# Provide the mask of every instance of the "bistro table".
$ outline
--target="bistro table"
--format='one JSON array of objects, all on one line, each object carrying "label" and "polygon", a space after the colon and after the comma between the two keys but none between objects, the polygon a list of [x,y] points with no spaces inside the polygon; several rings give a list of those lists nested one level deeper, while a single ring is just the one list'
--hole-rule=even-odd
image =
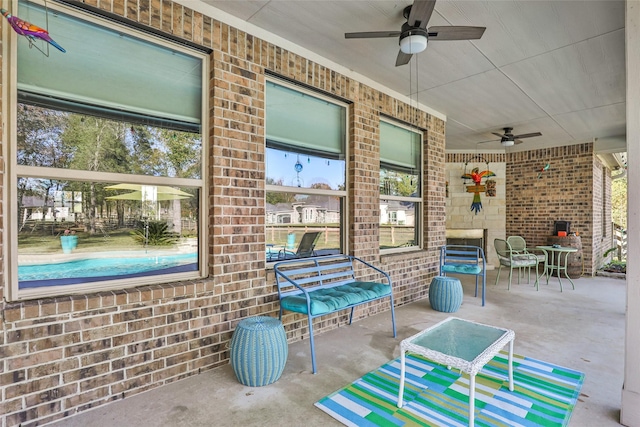
[{"label": "bistro table", "polygon": [[574,290],[575,286],[567,272],[567,259],[570,253],[577,252],[578,249],[573,247],[551,246],[536,246],[536,248],[542,250],[545,254],[545,265],[544,270],[540,277],[546,275],[547,280],[546,281],[548,285],[549,281],[549,277],[556,272],[558,277],[561,291],[562,292],[562,287],[561,274],[563,271],[565,276],[570,282]]}]

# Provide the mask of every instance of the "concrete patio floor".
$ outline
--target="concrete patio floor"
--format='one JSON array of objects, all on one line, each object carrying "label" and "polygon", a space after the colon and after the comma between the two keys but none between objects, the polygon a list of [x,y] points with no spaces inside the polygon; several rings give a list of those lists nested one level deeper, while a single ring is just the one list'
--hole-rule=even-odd
[{"label": "concrete patio floor", "polygon": [[[255,388],[243,386],[236,379],[230,364],[225,366],[61,420],[52,425],[77,427],[124,426],[303,426],[307,427],[342,425],[313,405],[316,401],[399,355],[399,344],[401,340],[451,315],[432,310],[427,299],[396,308],[397,338],[391,336],[390,312],[386,312],[317,336],[316,341],[318,374],[312,375],[308,339],[290,344],[288,361],[282,377],[271,385]],[[623,375],[623,361],[626,281],[620,279],[601,277],[575,279],[576,290],[564,279],[564,292],[560,293],[557,278],[551,278],[549,285],[541,284],[539,292],[524,280],[519,286],[516,279],[507,292],[507,275],[503,272],[500,283],[495,287],[495,271],[488,271],[487,304],[482,308],[480,298],[473,298],[473,276],[461,277],[465,293],[463,305],[454,316],[483,323],[511,328],[516,332],[514,352],[578,370],[586,374],[582,391],[569,425],[577,427],[605,427],[618,425]]]}]

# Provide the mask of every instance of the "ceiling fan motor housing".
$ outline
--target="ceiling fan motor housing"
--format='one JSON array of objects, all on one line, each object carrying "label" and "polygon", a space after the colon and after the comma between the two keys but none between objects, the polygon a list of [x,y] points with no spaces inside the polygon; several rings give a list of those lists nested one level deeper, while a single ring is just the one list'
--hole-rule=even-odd
[{"label": "ceiling fan motor housing", "polygon": [[516,142],[512,139],[503,138],[501,142],[501,144],[505,147],[509,147],[514,145],[515,143]]},{"label": "ceiling fan motor housing", "polygon": [[415,54],[424,51],[427,47],[428,33],[426,29],[418,27],[411,27],[408,23],[404,23],[402,27],[402,31],[400,35],[399,43],[401,51],[406,54]]}]

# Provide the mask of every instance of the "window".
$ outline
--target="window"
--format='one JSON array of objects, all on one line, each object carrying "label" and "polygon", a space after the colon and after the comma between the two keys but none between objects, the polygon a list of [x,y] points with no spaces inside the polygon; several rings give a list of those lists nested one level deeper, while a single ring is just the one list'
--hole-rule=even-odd
[{"label": "window", "polygon": [[403,248],[411,248],[420,247],[421,243],[420,235],[422,212],[421,163],[422,141],[421,134],[402,126],[380,121],[380,249],[384,251],[397,251]]},{"label": "window", "polygon": [[343,253],[345,202],[346,194],[345,175],[346,106],[333,100],[279,83],[268,81],[266,91],[266,132],[267,136],[266,163],[266,255],[267,261],[276,261],[295,251],[305,232],[321,231],[315,250],[317,255]]},{"label": "window", "polygon": [[204,198],[202,128],[203,96],[202,84],[206,69],[205,54],[158,42],[149,37],[109,23],[84,20],[74,11],[45,9],[33,3],[20,3],[17,15],[31,22],[48,22],[49,32],[66,53],[40,45],[30,46],[27,38],[17,39],[15,90],[12,94],[16,107],[10,155],[10,247],[18,256],[10,256],[11,299],[18,299],[120,288],[203,276],[202,202]]}]

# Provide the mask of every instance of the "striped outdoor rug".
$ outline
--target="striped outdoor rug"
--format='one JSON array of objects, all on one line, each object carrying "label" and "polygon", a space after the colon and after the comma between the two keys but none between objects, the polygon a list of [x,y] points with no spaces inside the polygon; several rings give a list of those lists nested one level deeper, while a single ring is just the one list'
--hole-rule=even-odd
[{"label": "striped outdoor rug", "polygon": [[[467,426],[469,377],[413,354],[408,354],[406,358],[406,377],[403,409],[397,408],[400,366],[400,358],[396,359],[365,375],[351,384],[316,402],[316,406],[344,424],[350,426]],[[515,355],[513,359],[514,377],[514,391],[510,392],[508,386],[508,354],[500,352],[476,377],[475,425],[512,427],[523,426],[567,426],[584,379],[583,373],[531,358]]]}]

